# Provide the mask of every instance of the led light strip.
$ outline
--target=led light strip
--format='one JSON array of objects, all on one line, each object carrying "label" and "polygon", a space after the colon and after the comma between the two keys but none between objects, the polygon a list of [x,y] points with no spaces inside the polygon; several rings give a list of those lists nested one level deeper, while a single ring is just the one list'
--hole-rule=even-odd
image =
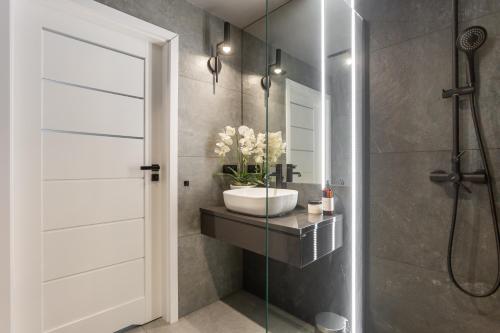
[{"label": "led light strip", "polygon": [[351,133],[351,152],[352,156],[351,167],[352,186],[351,187],[352,194],[351,229],[351,265],[352,269],[351,276],[351,333],[361,333],[362,326],[359,322],[361,308],[360,297],[362,292],[361,285],[358,285],[358,228],[358,222],[357,167],[358,162],[357,147],[357,114],[356,91],[356,66],[357,62],[356,45],[356,14],[354,8],[354,0],[350,0],[351,14],[351,57],[352,61],[351,70],[351,110],[352,114]]},{"label": "led light strip", "polygon": [[325,35],[325,0],[321,0],[321,74],[322,72],[321,79],[321,140],[321,176],[322,188],[325,188],[326,174],[326,112],[326,86],[325,82],[326,70],[326,58]]},{"label": "led light strip", "polygon": [[[348,0],[351,10],[351,57],[352,61],[351,66],[351,154],[352,158],[351,165],[351,175],[352,179],[351,188],[351,247],[351,316],[350,321],[351,329],[350,333],[362,333],[361,313],[362,309],[361,304],[362,286],[358,279],[358,268],[360,256],[358,252],[358,209],[359,205],[358,200],[358,182],[357,178],[358,174],[357,131],[357,117],[356,88],[357,84],[356,71],[357,60],[356,47],[356,23],[357,15],[354,9],[354,0]],[[322,158],[322,186],[324,186],[326,174],[325,172],[326,138],[326,89],[325,78],[326,74],[325,19],[325,0],[321,0],[321,69],[322,73],[321,80],[321,102],[322,132],[321,131],[323,145],[321,154]]]}]

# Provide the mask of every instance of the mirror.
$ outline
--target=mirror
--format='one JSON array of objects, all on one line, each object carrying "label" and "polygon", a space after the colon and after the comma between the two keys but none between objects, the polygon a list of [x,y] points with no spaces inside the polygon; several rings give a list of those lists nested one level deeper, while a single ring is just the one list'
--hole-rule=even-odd
[{"label": "mirror", "polygon": [[[293,0],[269,14],[268,22],[269,28],[267,55],[266,51],[266,21],[262,19],[247,27],[243,33],[242,81],[243,85],[243,124],[260,131],[264,131],[266,122],[265,103],[266,87],[269,83],[268,127],[270,132],[281,131],[282,136],[287,145],[286,153],[277,163],[293,165],[292,187],[301,187],[305,184],[320,186],[328,182],[334,185],[344,185],[349,176],[350,126],[351,72],[350,32],[351,8],[342,0],[326,1],[325,31],[330,32],[326,36],[324,46],[324,54],[322,58],[321,27],[321,0]],[[265,77],[266,55],[269,63],[269,77]],[[325,71],[324,82],[321,75],[322,65]]]}]

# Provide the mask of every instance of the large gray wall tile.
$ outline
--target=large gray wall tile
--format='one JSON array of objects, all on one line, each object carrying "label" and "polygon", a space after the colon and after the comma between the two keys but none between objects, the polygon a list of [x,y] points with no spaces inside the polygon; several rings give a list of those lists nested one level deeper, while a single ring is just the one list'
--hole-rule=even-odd
[{"label": "large gray wall tile", "polygon": [[235,248],[219,241],[199,234],[179,238],[179,292],[181,296],[179,300],[179,313],[182,316],[216,301],[221,298],[228,295],[241,288],[242,280],[242,261],[241,250]]},{"label": "large gray wall tile", "polygon": [[467,0],[459,0],[459,17],[461,21],[465,21],[469,20],[490,14],[496,13],[496,12],[500,11],[500,2],[496,0],[473,0],[475,1]]},{"label": "large gray wall tile", "polygon": [[496,297],[472,300],[450,284],[446,274],[427,270],[403,263],[371,257],[369,297],[371,301],[368,311],[372,312],[370,324],[376,327],[368,332],[380,333],[391,332],[411,333],[424,332],[448,333],[455,332],[496,332],[498,328],[500,298]]},{"label": "large gray wall tile", "polygon": [[[401,154],[372,154],[371,159],[372,174],[371,183],[371,219],[370,230],[371,242],[370,253],[387,259],[394,260],[433,270],[446,272],[447,245],[451,220],[451,211],[453,203],[452,190],[450,184],[436,184],[429,181],[429,171],[437,169],[449,170],[450,152],[416,152]],[[474,193],[470,194],[462,191],[456,237],[454,260],[457,273],[470,279],[488,280],[495,276],[496,268],[495,245],[486,189],[484,185],[468,185]],[[463,171],[476,171],[481,165],[477,151],[469,151],[463,159]],[[499,153],[495,150],[490,152],[492,164],[498,166],[500,161]]]},{"label": "large gray wall tile", "polygon": [[[200,216],[199,207],[205,207],[223,205],[222,190],[223,192],[225,183],[221,176],[216,175],[221,171],[221,164],[219,158],[189,157],[179,157],[179,212],[178,219],[179,229],[179,236],[191,235],[200,233]],[[189,186],[184,186],[184,181],[189,181]]]},{"label": "large gray wall tile", "polygon": [[372,0],[368,1],[358,1],[357,11],[368,21],[370,28],[370,45],[373,50],[380,49],[392,45],[432,32],[442,29],[449,26],[451,18],[450,1],[446,0],[426,0],[410,1],[388,0]]},{"label": "large gray wall tile", "polygon": [[217,156],[214,152],[217,134],[223,130],[226,125],[238,127],[241,123],[241,93],[237,91],[219,87],[214,95],[211,84],[200,81],[187,78],[181,77],[179,85],[179,156],[202,156],[213,157]]},{"label": "large gray wall tile", "polygon": [[451,142],[451,120],[449,114],[451,101],[441,99],[441,90],[450,86],[451,82],[450,74],[451,70],[448,47],[450,36],[450,30],[443,30],[388,48],[370,53],[370,80],[371,152],[421,151],[449,149]]},{"label": "large gray wall tile", "polygon": [[371,154],[371,215],[370,232],[372,241],[370,250],[372,254],[382,257],[440,270],[444,269],[445,265],[443,250],[446,244],[451,200],[445,190],[440,186],[429,181],[429,171],[436,169],[448,169],[450,152],[438,152],[436,153],[375,154]]}]

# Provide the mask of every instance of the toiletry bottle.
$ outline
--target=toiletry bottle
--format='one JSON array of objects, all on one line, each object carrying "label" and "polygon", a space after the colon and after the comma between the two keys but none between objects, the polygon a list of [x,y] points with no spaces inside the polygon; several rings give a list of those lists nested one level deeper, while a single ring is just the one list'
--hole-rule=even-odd
[{"label": "toiletry bottle", "polygon": [[334,213],[334,196],[333,189],[330,184],[328,180],[327,183],[324,189],[323,190],[322,200],[323,204],[323,214],[326,215],[333,215]]}]

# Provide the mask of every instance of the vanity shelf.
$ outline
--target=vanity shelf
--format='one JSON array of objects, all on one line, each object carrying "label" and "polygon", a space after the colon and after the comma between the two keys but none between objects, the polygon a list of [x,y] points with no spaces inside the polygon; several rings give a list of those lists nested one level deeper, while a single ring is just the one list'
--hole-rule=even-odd
[{"label": "vanity shelf", "polygon": [[[284,262],[296,267],[302,268],[341,247],[343,243],[343,219],[341,213],[332,216],[320,215],[309,215],[305,209],[297,209],[292,212],[280,217],[269,218],[269,257],[278,261]],[[248,216],[228,211],[224,206],[218,207],[201,208],[201,232],[205,235],[226,242],[230,244],[265,256],[266,218]]]}]

